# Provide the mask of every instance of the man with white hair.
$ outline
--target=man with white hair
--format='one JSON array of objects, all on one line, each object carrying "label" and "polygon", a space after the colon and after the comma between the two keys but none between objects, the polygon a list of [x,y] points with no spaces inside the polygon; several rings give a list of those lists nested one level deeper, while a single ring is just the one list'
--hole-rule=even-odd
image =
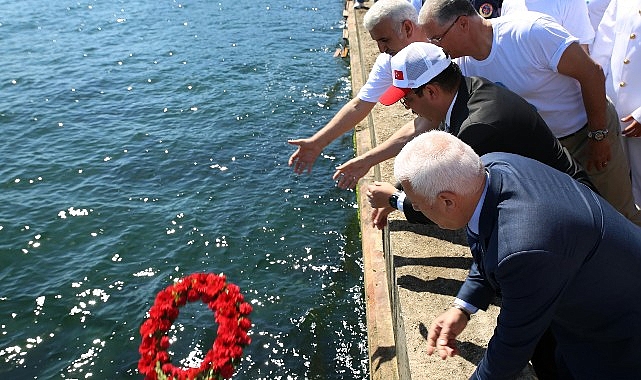
[{"label": "man with white hair", "polygon": [[[313,164],[324,148],[341,135],[351,130],[371,112],[380,97],[392,83],[392,75],[390,67],[390,61],[392,56],[412,42],[425,40],[425,36],[421,29],[416,25],[418,15],[413,5],[405,0],[381,0],[374,4],[366,13],[363,22],[371,37],[377,44],[380,52],[365,84],[360,90],[356,97],[342,107],[329,123],[309,138],[288,140],[289,144],[297,146],[297,150],[289,157],[289,165],[293,167],[295,173],[311,172]],[[346,176],[339,179],[339,187],[353,187],[359,179],[352,176]],[[418,119],[416,123],[427,123],[427,121]]]},{"label": "man with white hair", "polygon": [[496,328],[485,353],[471,379],[513,379],[527,364],[540,337],[549,327],[557,341],[556,360],[560,378],[589,379],[637,379],[641,377],[641,302],[641,282],[637,281],[641,268],[641,230],[615,210],[603,199],[565,174],[531,159],[508,153],[489,153],[480,158],[471,147],[452,135],[441,131],[431,131],[415,138],[402,149],[394,162],[394,173],[412,200],[412,205],[443,228],[455,230],[466,227],[474,262],[453,306],[434,320],[428,332],[428,354],[437,353],[443,360],[458,353],[456,338],[466,327],[471,315],[465,304],[474,304],[486,309],[497,294],[503,298]]}]

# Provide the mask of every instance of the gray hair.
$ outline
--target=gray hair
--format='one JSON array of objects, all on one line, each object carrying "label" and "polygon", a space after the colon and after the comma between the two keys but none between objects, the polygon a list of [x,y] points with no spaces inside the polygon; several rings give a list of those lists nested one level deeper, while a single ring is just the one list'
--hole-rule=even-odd
[{"label": "gray hair", "polygon": [[405,145],[396,158],[394,164],[394,174],[397,180],[408,182],[414,192],[425,197],[429,203],[433,203],[440,192],[447,191],[462,195],[470,195],[479,190],[479,180],[484,174],[484,166],[479,157],[470,146],[447,132],[433,130],[418,136]]},{"label": "gray hair", "polygon": [[418,20],[418,16],[416,10],[412,4],[406,0],[379,0],[368,10],[364,17],[363,22],[364,27],[369,31],[370,31],[384,19],[390,19],[393,24],[399,24],[399,32],[400,30],[400,25],[404,20],[409,20],[416,24]]},{"label": "gray hair", "polygon": [[425,0],[418,17],[418,22],[420,26],[426,24],[429,19],[434,19],[439,25],[443,25],[462,15],[470,16],[478,14],[470,0]]}]

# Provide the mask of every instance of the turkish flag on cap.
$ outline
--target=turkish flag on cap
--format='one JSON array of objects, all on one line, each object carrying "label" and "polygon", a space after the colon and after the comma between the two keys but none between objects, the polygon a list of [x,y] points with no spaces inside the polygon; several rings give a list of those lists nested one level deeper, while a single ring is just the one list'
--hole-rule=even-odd
[{"label": "turkish flag on cap", "polygon": [[404,80],[404,76],[402,71],[398,70],[394,70],[394,79],[399,80]]}]

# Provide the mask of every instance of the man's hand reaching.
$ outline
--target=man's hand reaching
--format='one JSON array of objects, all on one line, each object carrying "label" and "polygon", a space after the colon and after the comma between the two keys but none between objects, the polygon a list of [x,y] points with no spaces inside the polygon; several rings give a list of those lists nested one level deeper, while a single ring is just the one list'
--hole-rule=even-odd
[{"label": "man's hand reaching", "polygon": [[337,167],[332,179],[339,181],[338,182],[338,187],[342,189],[354,188],[357,184],[360,178],[366,175],[371,166],[366,160],[361,157],[356,157]]},{"label": "man's hand reaching", "polygon": [[292,145],[298,146],[298,148],[290,157],[288,162],[289,166],[293,166],[293,169],[296,174],[301,174],[305,172],[310,173],[315,161],[321,153],[322,149],[309,139],[297,139],[295,140],[288,140],[288,143]]}]

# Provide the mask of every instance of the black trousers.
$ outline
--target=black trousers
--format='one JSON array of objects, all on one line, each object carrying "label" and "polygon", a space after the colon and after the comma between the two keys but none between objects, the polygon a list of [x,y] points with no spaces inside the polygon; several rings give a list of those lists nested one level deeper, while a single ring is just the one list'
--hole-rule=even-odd
[{"label": "black trousers", "polygon": [[556,340],[549,327],[539,341],[531,358],[531,362],[534,370],[539,380],[561,380],[566,376],[561,376],[557,367],[555,351],[556,351]]}]

